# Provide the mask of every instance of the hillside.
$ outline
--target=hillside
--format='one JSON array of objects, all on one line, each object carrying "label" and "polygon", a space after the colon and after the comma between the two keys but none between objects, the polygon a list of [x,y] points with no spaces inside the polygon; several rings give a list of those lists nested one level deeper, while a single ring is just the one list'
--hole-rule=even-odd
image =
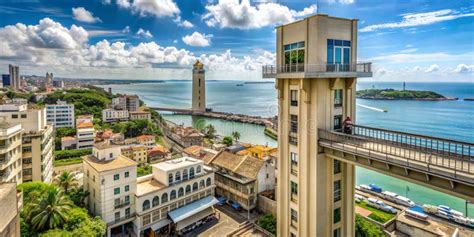
[{"label": "hillside", "polygon": [[447,98],[442,95],[435,92],[429,91],[402,90],[388,89],[367,89],[363,90],[356,91],[356,98],[369,99],[392,100],[449,100],[454,98]]}]

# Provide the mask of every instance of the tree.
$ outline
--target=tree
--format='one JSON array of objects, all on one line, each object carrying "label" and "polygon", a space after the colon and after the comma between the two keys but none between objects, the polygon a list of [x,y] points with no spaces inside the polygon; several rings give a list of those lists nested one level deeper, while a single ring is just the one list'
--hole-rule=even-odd
[{"label": "tree", "polygon": [[90,194],[89,191],[85,190],[81,187],[82,188],[76,188],[70,191],[72,192],[69,193],[69,197],[74,204],[80,207],[84,207],[85,205],[85,200],[88,196]]},{"label": "tree", "polygon": [[232,138],[237,142],[240,138],[241,134],[239,133],[241,132],[236,131],[232,132]]},{"label": "tree", "polygon": [[276,219],[274,215],[270,213],[263,215],[258,221],[258,225],[264,229],[275,235],[276,235]]},{"label": "tree", "polygon": [[216,130],[214,126],[211,124],[207,124],[209,125],[206,125],[205,129],[205,133],[207,137],[212,139],[213,138],[215,137]]},{"label": "tree", "polygon": [[56,178],[56,182],[58,185],[58,186],[62,188],[66,194],[68,194],[71,187],[77,187],[78,184],[75,175],[67,171],[66,171],[57,176]]},{"label": "tree", "polygon": [[48,229],[61,228],[68,218],[68,212],[73,204],[68,198],[58,187],[53,187],[48,190],[44,196],[35,203],[32,203],[31,207],[31,211],[29,215],[29,219],[33,229],[37,231]]},{"label": "tree", "polygon": [[383,232],[380,227],[365,219],[361,216],[358,214],[356,214],[355,227],[355,236],[358,237],[381,237],[385,236]]},{"label": "tree", "polygon": [[231,146],[233,144],[233,140],[231,136],[225,136],[222,141],[222,144],[225,144],[227,146]]}]

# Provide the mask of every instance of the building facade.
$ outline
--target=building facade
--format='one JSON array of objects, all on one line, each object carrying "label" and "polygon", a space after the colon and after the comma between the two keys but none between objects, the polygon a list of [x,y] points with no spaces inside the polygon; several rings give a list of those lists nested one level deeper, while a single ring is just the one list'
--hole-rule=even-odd
[{"label": "building facade", "polygon": [[129,113],[130,115],[130,120],[146,120],[151,121],[151,113],[146,111],[133,111]]},{"label": "building facade", "polygon": [[50,125],[51,124],[56,128],[60,128],[67,127],[74,128],[75,126],[75,118],[74,105],[72,104],[67,104],[67,102],[58,100],[56,104],[52,104],[46,105],[46,109],[47,121]]},{"label": "building facade", "polygon": [[20,214],[23,204],[22,196],[22,192],[17,191],[17,184],[14,182],[7,183],[0,183],[0,211],[2,214],[2,218],[0,218],[0,236],[11,237],[17,236],[21,236],[20,227]]},{"label": "building facade", "polygon": [[81,116],[78,116],[76,122],[76,137],[77,143],[76,148],[79,149],[92,148],[94,144],[96,135],[96,133],[93,122],[93,116],[91,115],[85,115]]},{"label": "building facade", "polygon": [[204,65],[198,60],[193,66],[193,73],[192,96],[192,111],[195,113],[202,113],[206,111],[206,101],[205,78],[205,72]]},{"label": "building facade", "polygon": [[122,147],[121,151],[123,155],[133,160],[139,164],[139,165],[143,165],[147,163],[147,159],[148,151],[147,147],[143,145],[133,145],[126,147]]},{"label": "building facade", "polygon": [[17,184],[21,184],[23,180],[22,175],[22,128],[21,124],[11,124],[4,121],[0,121],[0,183],[5,182],[16,182]]},{"label": "building facade", "polygon": [[18,90],[21,89],[21,82],[20,77],[19,66],[11,65],[10,63],[9,68],[10,87],[14,90]]},{"label": "building facade", "polygon": [[346,164],[330,158],[318,147],[318,129],[341,129],[343,118],[350,117],[355,121],[355,93],[357,77],[371,77],[370,63],[361,64],[357,63],[357,19],[345,19],[319,14],[277,28],[277,66],[263,68],[263,77],[276,77],[276,84],[279,105],[278,122],[279,136],[278,143],[278,182],[276,196],[277,204],[277,236],[355,236],[354,224],[355,218],[354,205],[355,165]]},{"label": "building facade", "polygon": [[127,110],[122,110],[108,109],[104,109],[102,112],[102,121],[105,122],[127,121],[129,120],[129,111]]},{"label": "building facade", "polygon": [[8,74],[2,74],[2,87],[6,87],[11,85],[10,82],[10,75]]},{"label": "building facade", "polygon": [[171,129],[172,133],[171,136],[173,140],[179,144],[184,147],[187,147],[195,145],[202,146],[204,137],[204,134],[203,134],[197,130],[191,127],[176,126]]},{"label": "building facade", "polygon": [[114,109],[121,110],[127,110],[130,112],[134,111],[138,111],[140,107],[140,103],[139,98],[137,95],[120,95],[117,97],[112,99],[112,105]]}]

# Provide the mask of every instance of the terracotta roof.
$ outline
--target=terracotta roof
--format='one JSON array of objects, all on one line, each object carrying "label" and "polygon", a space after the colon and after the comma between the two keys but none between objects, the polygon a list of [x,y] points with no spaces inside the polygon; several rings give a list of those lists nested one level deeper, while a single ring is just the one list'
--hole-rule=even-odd
[{"label": "terracotta roof", "polygon": [[136,192],[136,196],[142,196],[159,190],[166,187],[165,185],[157,181],[152,177],[150,178],[152,179],[145,180],[137,183]]},{"label": "terracotta roof", "polygon": [[93,127],[93,123],[88,121],[89,122],[84,122],[78,123],[77,128],[86,128]]},{"label": "terracotta roof", "polygon": [[212,159],[218,152],[214,150],[202,146],[194,145],[184,149],[183,152],[190,156],[201,159],[204,163],[206,163]]},{"label": "terracotta roof", "polygon": [[188,154],[191,155],[195,155],[199,153],[204,147],[196,145],[191,145],[193,146],[186,147],[183,151]]},{"label": "terracotta roof", "polygon": [[153,135],[142,135],[135,138],[140,141],[142,140],[146,140],[155,139],[155,136]]},{"label": "terracotta roof", "polygon": [[83,161],[90,165],[90,166],[96,170],[96,171],[101,172],[118,169],[134,166],[137,166],[137,162],[134,161],[122,155],[121,155],[114,159],[108,160],[100,160],[95,157],[96,156],[90,155],[89,156],[85,156],[83,157]]},{"label": "terracotta roof", "polygon": [[245,177],[253,179],[257,178],[258,173],[260,169],[264,164],[265,161],[262,160],[249,155],[241,156],[225,151],[221,151],[221,152],[214,157],[214,158],[209,160],[206,164],[210,164],[222,168],[226,169]]},{"label": "terracotta roof", "polygon": [[107,141],[98,142],[94,143],[94,147],[98,149],[104,149],[114,147],[118,147],[122,146],[117,144],[111,143],[111,142],[107,140]]}]

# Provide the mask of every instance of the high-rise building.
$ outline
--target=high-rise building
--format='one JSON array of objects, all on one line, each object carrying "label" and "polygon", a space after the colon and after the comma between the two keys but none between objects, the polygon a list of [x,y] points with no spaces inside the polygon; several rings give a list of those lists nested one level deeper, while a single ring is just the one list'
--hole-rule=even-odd
[{"label": "high-rise building", "polygon": [[130,112],[134,111],[138,111],[140,107],[140,103],[139,98],[137,95],[120,95],[117,97],[112,99],[112,105],[114,109],[121,110],[127,110]]},{"label": "high-rise building", "polygon": [[192,111],[195,113],[201,113],[205,112],[206,108],[206,102],[205,77],[205,73],[204,66],[198,59],[195,64],[193,66],[193,79],[192,88],[193,86],[192,93]]},{"label": "high-rise building", "polygon": [[47,124],[45,108],[39,109],[28,108],[26,100],[16,99],[12,103],[0,105],[0,116],[2,116],[4,121],[10,124],[21,124],[22,132],[22,174],[23,182],[32,181],[42,181],[48,183],[52,182],[53,174],[53,162],[54,138],[53,127]]},{"label": "high-rise building", "polygon": [[318,14],[277,28],[276,36],[276,66],[263,66],[263,77],[276,78],[279,108],[278,119],[279,136],[278,143],[278,177],[276,197],[277,203],[277,236],[355,236],[354,221],[355,221],[354,206],[355,166],[351,164],[340,162],[327,156],[318,144],[318,129],[338,130],[342,128],[343,118],[350,117],[355,121],[355,94],[357,77],[371,77],[371,63],[357,63],[357,20],[339,18]]},{"label": "high-rise building", "polygon": [[22,184],[22,147],[21,149],[22,141],[22,128],[21,124],[12,124],[8,122],[4,121],[6,119],[1,118],[0,125],[0,183],[5,182],[15,182],[18,184]]},{"label": "high-rise building", "polygon": [[8,74],[2,74],[2,81],[3,87],[6,87],[11,85],[10,79],[10,75]]},{"label": "high-rise building", "polygon": [[9,67],[10,85],[13,90],[18,90],[21,88],[21,84],[19,70],[19,66],[11,65],[10,63]]},{"label": "high-rise building", "polygon": [[58,100],[56,104],[50,104],[46,105],[47,122],[51,124],[56,128],[70,127],[73,128],[75,127],[75,118],[74,105],[72,104],[67,104],[67,102]]}]

